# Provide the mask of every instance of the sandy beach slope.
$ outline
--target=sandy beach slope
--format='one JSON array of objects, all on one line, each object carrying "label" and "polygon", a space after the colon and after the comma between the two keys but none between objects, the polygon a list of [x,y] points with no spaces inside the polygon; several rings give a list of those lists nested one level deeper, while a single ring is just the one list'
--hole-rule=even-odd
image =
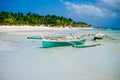
[{"label": "sandy beach slope", "polygon": [[12,32],[21,31],[25,31],[38,30],[53,30],[51,29],[56,30],[61,30],[64,29],[62,30],[66,29],[70,29],[68,28],[57,27],[59,28],[52,27],[40,26],[0,26],[0,32]]},{"label": "sandy beach slope", "polygon": [[[39,26],[0,26],[0,32],[8,32],[6,33],[11,32],[21,31],[25,31],[38,30],[63,30],[72,29],[68,27],[62,28],[64,27],[53,27]],[[81,28],[71,28],[74,29],[83,29]],[[83,28],[86,29],[92,29],[90,28]]]}]

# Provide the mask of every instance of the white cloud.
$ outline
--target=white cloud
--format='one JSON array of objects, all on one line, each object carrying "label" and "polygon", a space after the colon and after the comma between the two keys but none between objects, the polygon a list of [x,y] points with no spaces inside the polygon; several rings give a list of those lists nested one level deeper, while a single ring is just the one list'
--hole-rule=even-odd
[{"label": "white cloud", "polygon": [[110,17],[114,18],[119,17],[120,11],[120,0],[100,0],[100,5],[102,5],[98,7],[101,7],[107,10],[106,14],[107,14],[108,17]]},{"label": "white cloud", "polygon": [[[98,4],[98,2],[93,5],[94,4],[88,4],[90,5],[86,4],[77,4],[69,2],[66,2],[62,0],[59,0],[64,3],[67,9],[67,10],[71,11],[72,15],[79,15],[83,17],[89,16],[90,17],[96,18],[97,16],[97,18],[110,17],[115,17],[119,14],[113,10],[112,9],[113,6],[115,8],[119,6],[118,3],[120,3],[120,0],[100,0],[100,5],[96,5]],[[110,8],[108,7],[106,6],[110,6]]]},{"label": "white cloud", "polygon": [[105,17],[105,15],[103,11],[99,8],[95,6],[91,5],[82,4],[80,5],[68,2],[65,2],[65,4],[68,10],[73,11],[74,14],[86,15],[98,17]]},{"label": "white cloud", "polygon": [[120,8],[120,0],[101,0],[101,3],[105,4],[112,7]]}]

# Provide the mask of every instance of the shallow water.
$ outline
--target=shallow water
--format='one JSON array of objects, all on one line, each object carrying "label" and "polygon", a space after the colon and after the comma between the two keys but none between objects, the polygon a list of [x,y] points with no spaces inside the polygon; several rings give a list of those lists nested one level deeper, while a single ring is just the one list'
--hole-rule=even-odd
[{"label": "shallow water", "polygon": [[[61,47],[47,48],[42,48],[41,41],[42,40],[27,39],[27,36],[36,35],[40,34],[45,35],[65,34],[69,36],[71,36],[70,34],[77,36],[88,33],[95,33],[98,31],[94,30],[65,30],[61,31],[53,30],[49,30],[45,31],[33,31],[29,32],[25,31],[23,35],[23,32],[17,32],[20,34],[7,34],[1,33],[0,36],[0,80],[120,80],[120,31],[112,30],[104,30],[100,31],[100,32],[112,37],[116,39],[113,40],[109,39],[98,40],[100,41],[97,42],[102,44],[99,46],[87,48],[74,48],[70,46],[71,47]],[[87,37],[90,39],[93,37]]]}]

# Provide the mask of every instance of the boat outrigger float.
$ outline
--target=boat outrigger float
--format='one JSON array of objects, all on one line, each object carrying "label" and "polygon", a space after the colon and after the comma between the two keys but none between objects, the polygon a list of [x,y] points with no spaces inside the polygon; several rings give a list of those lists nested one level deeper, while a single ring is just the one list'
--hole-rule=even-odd
[{"label": "boat outrigger float", "polygon": [[100,44],[93,44],[89,45],[74,45],[71,47],[78,48],[84,48],[97,46],[102,45]]},{"label": "boat outrigger float", "polygon": [[42,37],[40,36],[28,36],[27,39],[42,39]]}]

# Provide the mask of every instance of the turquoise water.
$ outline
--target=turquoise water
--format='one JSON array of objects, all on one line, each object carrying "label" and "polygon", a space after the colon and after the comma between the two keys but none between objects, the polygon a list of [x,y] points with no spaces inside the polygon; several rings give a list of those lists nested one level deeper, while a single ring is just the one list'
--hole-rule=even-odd
[{"label": "turquoise water", "polygon": [[[0,33],[0,80],[120,80],[120,31],[118,30],[104,30],[98,31],[113,38],[115,39],[107,38],[97,41],[97,42],[102,44],[99,46],[87,48],[74,48],[70,46],[71,47],[64,47],[46,48],[48,49],[42,48],[41,41],[42,40],[27,39],[27,36],[36,35],[48,35],[52,36],[58,34],[65,34],[69,36],[71,36],[70,34],[77,36],[88,33],[96,33],[97,31],[95,30],[47,30],[43,30],[39,31],[27,31],[17,32],[17,34],[12,33],[10,34],[4,33]],[[92,39],[92,37],[88,37],[89,41],[86,43],[93,42],[89,39]]]}]

